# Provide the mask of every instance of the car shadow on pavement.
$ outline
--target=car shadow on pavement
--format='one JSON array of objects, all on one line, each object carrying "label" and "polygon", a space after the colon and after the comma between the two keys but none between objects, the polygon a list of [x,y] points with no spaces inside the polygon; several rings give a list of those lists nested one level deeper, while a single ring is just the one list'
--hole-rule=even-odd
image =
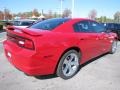
[{"label": "car shadow on pavement", "polygon": [[35,76],[36,80],[37,79],[43,80],[48,79],[56,78],[59,77],[55,74],[51,75],[47,75],[41,76]]}]

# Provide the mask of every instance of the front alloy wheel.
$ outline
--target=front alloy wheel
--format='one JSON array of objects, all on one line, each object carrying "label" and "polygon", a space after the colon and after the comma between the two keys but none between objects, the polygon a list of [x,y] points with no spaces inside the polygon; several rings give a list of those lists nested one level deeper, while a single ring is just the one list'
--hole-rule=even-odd
[{"label": "front alloy wheel", "polygon": [[79,65],[80,61],[79,63],[80,58],[80,54],[76,51],[75,50],[71,50],[67,52],[62,56],[62,58],[60,60],[57,70],[57,75],[64,79],[68,79],[74,76],[77,72],[79,68],[80,63]]},{"label": "front alloy wheel", "polygon": [[117,40],[114,40],[112,44],[110,53],[113,54],[116,52],[117,48]]}]

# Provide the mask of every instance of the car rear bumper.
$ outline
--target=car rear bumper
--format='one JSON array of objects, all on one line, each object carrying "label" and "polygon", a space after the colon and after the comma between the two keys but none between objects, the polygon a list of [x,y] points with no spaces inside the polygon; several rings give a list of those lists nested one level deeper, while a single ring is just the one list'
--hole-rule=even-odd
[{"label": "car rear bumper", "polygon": [[25,49],[21,49],[21,47],[19,47],[13,43],[9,41],[6,40],[4,43],[4,48],[5,54],[10,63],[14,65],[16,68],[22,71],[28,75],[34,76],[39,75],[44,75],[53,74],[55,71],[56,65],[57,63],[58,62],[53,59],[54,58],[53,56],[45,57],[45,55],[40,54],[42,53],[37,53],[34,51]]}]

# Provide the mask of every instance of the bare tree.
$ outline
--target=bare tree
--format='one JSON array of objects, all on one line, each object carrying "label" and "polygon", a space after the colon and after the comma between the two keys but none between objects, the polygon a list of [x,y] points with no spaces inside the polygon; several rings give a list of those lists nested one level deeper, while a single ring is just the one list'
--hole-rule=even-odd
[{"label": "bare tree", "polygon": [[114,18],[115,22],[119,23],[120,21],[120,12],[118,11],[114,14]]},{"label": "bare tree", "polygon": [[48,15],[47,13],[47,18],[53,18],[53,14],[52,10],[49,10]]},{"label": "bare tree", "polygon": [[0,12],[0,20],[3,20],[4,18],[4,14],[1,10]]},{"label": "bare tree", "polygon": [[21,17],[20,15],[21,19],[26,19],[27,17],[25,13],[22,13]]},{"label": "bare tree", "polygon": [[34,9],[33,11],[33,15],[37,17],[39,16],[39,13],[37,9]]},{"label": "bare tree", "polygon": [[10,10],[5,8],[4,11],[4,19],[7,20],[8,20],[12,19],[12,15],[10,14]]},{"label": "bare tree", "polygon": [[71,15],[71,10],[69,9],[65,9],[63,12],[62,18],[63,17],[70,17]]},{"label": "bare tree", "polygon": [[95,19],[97,16],[97,12],[94,8],[93,10],[91,10],[88,16],[90,17],[88,18],[95,20]]}]

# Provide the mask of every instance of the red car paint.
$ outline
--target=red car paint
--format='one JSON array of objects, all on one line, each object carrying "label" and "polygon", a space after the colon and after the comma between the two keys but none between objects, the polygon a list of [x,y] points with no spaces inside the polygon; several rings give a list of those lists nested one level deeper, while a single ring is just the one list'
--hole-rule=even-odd
[{"label": "red car paint", "polygon": [[[80,64],[82,64],[89,60],[102,54],[110,51],[112,42],[115,39],[116,35],[117,34],[111,33],[87,33],[79,33],[74,31],[73,25],[78,22],[86,20],[91,21],[91,20],[79,18],[77,19],[71,19],[63,24],[62,24],[58,26],[52,30],[51,31],[47,30],[34,29],[28,28],[24,29],[20,28],[13,28],[15,27],[9,28],[7,29],[8,39],[4,41],[4,47],[5,53],[8,59],[15,67],[29,75],[41,75],[54,74],[56,71],[57,66],[59,62],[60,58],[65,51],[70,49],[73,48],[79,48],[82,55],[80,62]],[[18,45],[18,43],[25,43],[16,41],[16,36],[18,40],[22,38],[24,42],[24,40],[31,40],[30,42],[28,41],[28,46],[31,45],[30,47],[35,47],[31,49],[26,48],[23,46]]]}]

